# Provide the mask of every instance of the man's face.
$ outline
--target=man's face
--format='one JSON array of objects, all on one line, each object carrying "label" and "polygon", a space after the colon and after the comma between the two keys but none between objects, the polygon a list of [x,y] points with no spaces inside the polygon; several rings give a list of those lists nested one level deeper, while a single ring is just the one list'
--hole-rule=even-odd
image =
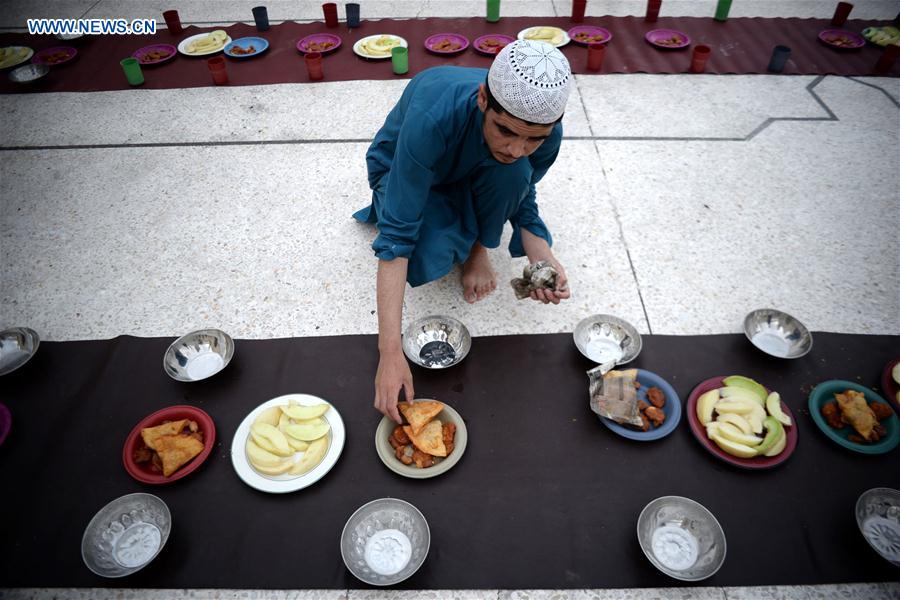
[{"label": "man's face", "polygon": [[484,84],[480,84],[478,98],[478,105],[484,114],[483,135],[491,153],[496,160],[504,164],[511,164],[521,157],[530,155],[538,149],[545,139],[549,137],[555,125],[530,125],[506,112],[499,113],[488,108],[487,97]]}]

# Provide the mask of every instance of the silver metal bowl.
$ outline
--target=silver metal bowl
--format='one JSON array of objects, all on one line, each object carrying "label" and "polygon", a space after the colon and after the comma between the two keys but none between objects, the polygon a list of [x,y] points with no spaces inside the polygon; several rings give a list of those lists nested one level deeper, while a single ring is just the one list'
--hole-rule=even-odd
[{"label": "silver metal bowl", "polygon": [[859,498],[856,504],[855,511],[857,523],[861,533],[872,548],[886,560],[895,566],[900,567],[900,491],[889,488],[873,488],[863,493]]},{"label": "silver metal bowl", "polygon": [[633,325],[615,316],[599,314],[587,317],[581,320],[577,325],[573,333],[574,340],[577,348],[584,356],[598,364],[604,364],[615,361],[616,365],[626,364],[638,356],[642,347],[641,336]]},{"label": "silver metal bowl", "polygon": [[37,351],[40,341],[38,334],[32,329],[25,327],[18,327],[0,331],[0,376],[10,373],[28,362]]},{"label": "silver metal bowl", "polygon": [[57,39],[62,41],[71,42],[81,41],[85,38],[85,34],[77,33],[69,33],[67,34],[53,34]]},{"label": "silver metal bowl", "polygon": [[790,315],[781,311],[766,308],[752,311],[744,318],[744,332],[753,345],[771,356],[790,359],[802,357],[811,350],[813,341],[811,334],[804,324]]},{"label": "silver metal bowl", "polygon": [[439,315],[433,315],[421,319],[410,324],[407,328],[403,337],[403,350],[408,359],[416,364],[427,368],[436,369],[446,368],[459,363],[468,353],[471,347],[471,337],[467,328],[459,321],[451,317]]},{"label": "silver metal bowl", "polygon": [[698,581],[708,578],[717,572],[723,563],[726,555],[726,540],[721,526],[712,513],[700,504],[690,499],[678,496],[664,496],[651,501],[642,511],[638,519],[637,533],[640,546],[651,563],[665,574],[682,581]]},{"label": "silver metal bowl", "polygon": [[145,493],[134,493],[117,498],[102,508],[91,520],[84,533],[81,546],[82,558],[89,569],[101,577],[116,578],[126,576],[139,570],[151,562],[165,545],[171,529],[171,515],[167,506],[159,497]]},{"label": "silver metal bowl", "polygon": [[[403,500],[391,498],[381,498],[370,502],[357,509],[346,523],[341,535],[341,553],[345,564],[352,574],[364,582],[373,585],[384,586],[396,584],[412,576],[422,565],[428,553],[430,545],[430,532],[427,522],[421,512],[411,504]],[[409,552],[411,556],[408,563],[396,573],[385,575],[379,573],[367,562],[366,553],[367,546],[382,542],[387,545],[381,547],[389,553],[393,550],[399,550],[398,536],[392,532],[388,534],[377,533],[386,530],[400,531],[409,543]],[[386,540],[379,539],[381,535],[393,535]]]},{"label": "silver metal bowl", "polygon": [[231,337],[223,331],[216,329],[204,329],[189,333],[179,338],[169,346],[164,356],[164,370],[169,376],[178,381],[187,382],[199,381],[212,376],[224,369],[230,361],[234,353],[234,343]]},{"label": "silver metal bowl", "polygon": [[33,82],[40,79],[48,74],[50,70],[48,66],[44,64],[29,64],[16,68],[9,73],[9,79],[16,83],[21,83],[25,84]]}]

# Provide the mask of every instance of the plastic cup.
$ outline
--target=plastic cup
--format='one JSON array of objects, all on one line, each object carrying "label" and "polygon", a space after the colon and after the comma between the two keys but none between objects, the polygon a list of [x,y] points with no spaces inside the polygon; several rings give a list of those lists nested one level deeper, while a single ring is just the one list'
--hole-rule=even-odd
[{"label": "plastic cup", "polygon": [[269,21],[266,7],[264,6],[253,7],[252,12],[255,20],[256,26],[258,31],[265,31],[269,29]]},{"label": "plastic cup", "polygon": [[791,53],[791,48],[783,45],[776,45],[773,50],[773,53],[769,64],[767,68],[768,71],[778,73],[782,72]]},{"label": "plastic cup", "polygon": [[348,28],[358,28],[360,25],[360,5],[357,3],[346,3],[345,8],[346,16]]},{"label": "plastic cup", "polygon": [[489,22],[495,22],[499,21],[500,17],[500,0],[487,0],[487,9],[486,20]]},{"label": "plastic cup", "polygon": [[717,21],[723,22],[726,21],[732,4],[732,0],[718,0],[718,2],[714,18]]},{"label": "plastic cup", "polygon": [[408,73],[408,48],[397,46],[392,48],[391,53],[393,72],[398,75],[402,75]]},{"label": "plastic cup", "polygon": [[645,18],[645,22],[656,22],[658,17],[661,5],[662,0],[648,0],[646,13]]},{"label": "plastic cup", "polygon": [[831,26],[840,27],[845,23],[854,5],[847,2],[838,2],[833,16],[831,22]]},{"label": "plastic cup", "polygon": [[323,64],[322,54],[319,52],[312,52],[305,54],[305,61],[310,81],[319,81],[324,79]]},{"label": "plastic cup", "polygon": [[881,73],[889,71],[900,56],[900,45],[890,44],[884,50],[875,66],[875,71]]},{"label": "plastic cup", "polygon": [[130,57],[120,61],[127,80],[130,85],[135,86],[145,82],[138,59]]},{"label": "plastic cup", "polygon": [[228,83],[228,77],[225,59],[221,56],[217,56],[207,60],[207,64],[212,76],[213,80],[216,85],[224,85]]},{"label": "plastic cup", "polygon": [[338,21],[337,4],[332,2],[322,4],[326,27],[333,28],[338,26]]},{"label": "plastic cup", "polygon": [[599,43],[592,43],[588,45],[588,56],[587,67],[589,71],[600,72],[605,55],[606,48],[605,44]]},{"label": "plastic cup", "polygon": [[572,0],[572,12],[571,21],[575,23],[581,23],[584,21],[586,5],[587,0]]},{"label": "plastic cup", "polygon": [[691,65],[690,70],[693,73],[701,73],[705,71],[706,66],[711,54],[711,48],[706,45],[696,45],[693,50]]},{"label": "plastic cup", "polygon": [[169,33],[176,35],[182,33],[183,29],[181,24],[179,15],[177,10],[168,10],[163,12],[163,16]]}]

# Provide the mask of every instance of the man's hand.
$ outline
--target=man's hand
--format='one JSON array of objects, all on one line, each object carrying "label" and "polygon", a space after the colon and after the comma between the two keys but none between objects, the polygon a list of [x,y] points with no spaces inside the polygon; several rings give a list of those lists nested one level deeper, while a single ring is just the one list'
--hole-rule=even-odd
[{"label": "man's hand", "polygon": [[398,398],[401,388],[405,394],[406,401],[412,402],[414,398],[414,391],[411,371],[402,351],[381,352],[375,383],[375,399],[374,404],[375,408],[398,423],[402,423],[397,407]]},{"label": "man's hand", "polygon": [[553,290],[547,289],[539,289],[531,292],[531,298],[542,302],[546,304],[550,303],[559,304],[560,300],[567,299],[572,295],[568,287],[568,283],[567,276],[563,267],[554,257],[549,256],[542,259],[548,261],[558,273],[556,286]]}]

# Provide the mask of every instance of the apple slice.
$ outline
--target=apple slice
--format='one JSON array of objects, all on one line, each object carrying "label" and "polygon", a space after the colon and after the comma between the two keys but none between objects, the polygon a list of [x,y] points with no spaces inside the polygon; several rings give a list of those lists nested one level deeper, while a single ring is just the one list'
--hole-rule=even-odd
[{"label": "apple slice", "polygon": [[278,424],[278,419],[281,413],[281,406],[272,406],[261,412],[254,422],[254,424],[263,423],[275,426]]},{"label": "apple slice", "polygon": [[291,418],[297,420],[308,420],[317,418],[322,416],[330,409],[330,404],[326,403],[311,406],[297,405],[290,405],[281,407],[281,410]]},{"label": "apple slice", "polygon": [[308,449],[303,455],[300,460],[293,464],[288,474],[298,476],[307,473],[320,463],[328,448],[328,437],[321,437],[310,444]]},{"label": "apple slice", "polygon": [[766,388],[753,379],[740,375],[733,375],[723,379],[723,383],[729,387],[737,387],[746,389],[756,394],[761,402],[765,402],[767,395]]},{"label": "apple slice", "polygon": [[756,449],[759,454],[764,454],[776,444],[780,437],[784,436],[783,426],[779,420],[773,416],[767,416],[764,422],[764,426],[767,431],[767,435],[760,445]]},{"label": "apple slice", "polygon": [[264,449],[274,454],[281,456],[290,456],[293,452],[284,433],[280,431],[275,427],[266,423],[256,423],[251,428],[251,436],[256,443]]},{"label": "apple slice", "polygon": [[762,454],[767,457],[771,457],[779,455],[786,448],[787,434],[782,426],[781,434],[775,442],[772,447]]},{"label": "apple slice", "polygon": [[729,400],[742,400],[756,403],[763,407],[764,405],[765,399],[760,397],[755,393],[743,387],[724,387],[719,390],[722,398]]},{"label": "apple slice", "polygon": [[786,426],[792,426],[792,421],[790,417],[784,414],[781,408],[781,401],[779,393],[773,392],[768,395],[766,402],[766,408],[769,414],[774,417],[782,424]]},{"label": "apple slice", "polygon": [[246,445],[246,449],[248,460],[252,465],[267,468],[273,468],[282,465],[282,458],[265,450],[256,444],[252,439],[248,439]]},{"label": "apple slice", "polygon": [[251,463],[252,467],[259,472],[266,475],[274,476],[281,475],[287,472],[291,469],[293,463],[289,460],[283,460],[282,463],[274,467],[265,467]]},{"label": "apple slice", "polygon": [[756,434],[761,434],[763,430],[763,424],[766,417],[768,416],[764,408],[759,405],[754,403],[753,405],[753,409],[750,414],[746,415],[751,427],[752,432]]},{"label": "apple slice", "polygon": [[720,414],[727,413],[735,413],[745,415],[753,412],[755,408],[760,408],[757,403],[740,400],[719,400],[714,407],[716,412]]},{"label": "apple slice", "polygon": [[716,420],[723,423],[729,423],[736,426],[742,433],[749,435],[752,433],[752,429],[748,420],[743,416],[733,413],[723,413],[718,416]]},{"label": "apple slice", "polygon": [[745,434],[739,430],[736,426],[729,423],[721,423],[717,435],[734,442],[751,447],[755,447],[764,442],[763,438]]},{"label": "apple slice", "polygon": [[696,406],[697,416],[701,424],[705,425],[712,421],[713,410],[716,403],[719,399],[719,390],[712,390],[703,394],[698,398]]},{"label": "apple slice", "polygon": [[286,429],[288,435],[298,440],[310,442],[318,439],[326,435],[330,429],[330,425],[322,419],[317,420],[300,424],[288,425]]},{"label": "apple slice", "polygon": [[756,450],[748,446],[734,442],[714,433],[711,438],[721,449],[729,454],[742,458],[751,458],[757,455]]}]

